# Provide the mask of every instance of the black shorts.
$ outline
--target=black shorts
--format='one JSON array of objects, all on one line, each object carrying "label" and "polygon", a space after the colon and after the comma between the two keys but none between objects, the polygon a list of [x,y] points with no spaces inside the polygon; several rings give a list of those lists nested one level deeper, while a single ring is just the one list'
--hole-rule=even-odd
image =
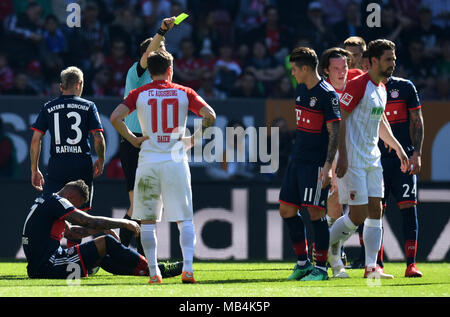
[{"label": "black shorts", "polygon": [[89,270],[95,267],[99,259],[98,252],[94,241],[93,240],[86,243],[80,244],[67,249],[60,247],[53,253],[45,264],[34,273],[28,275],[32,278],[40,278],[63,279],[72,277],[76,278],[87,277]]},{"label": "black shorts", "polygon": [[43,190],[43,194],[48,194],[55,193],[62,189],[66,183],[80,179],[84,181],[89,188],[90,194],[89,199],[80,209],[86,211],[92,209],[92,200],[94,188],[93,187],[93,165],[91,156],[84,155],[78,157],[75,159],[55,158],[50,157],[47,170],[45,177],[45,182]]},{"label": "black shorts", "polygon": [[[138,162],[139,153],[140,149],[136,148],[130,143],[122,137],[121,137],[119,150],[120,158],[125,177],[127,190],[128,192],[134,189],[135,178]],[[143,135],[138,133],[134,133],[137,137],[141,137]]]},{"label": "black shorts", "polygon": [[291,160],[288,164],[283,179],[278,202],[297,207],[299,210],[303,207],[315,207],[325,210],[328,194],[329,186],[322,189],[322,184],[318,180],[320,172],[322,167],[317,165],[305,164]]},{"label": "black shorts", "polygon": [[409,172],[403,173],[400,168],[400,161],[397,156],[390,156],[388,157],[382,157],[381,161],[383,169],[383,178],[385,191],[383,200],[382,201],[385,208],[390,194],[393,194],[398,206],[399,205],[408,203],[417,204],[417,175],[410,175]]}]

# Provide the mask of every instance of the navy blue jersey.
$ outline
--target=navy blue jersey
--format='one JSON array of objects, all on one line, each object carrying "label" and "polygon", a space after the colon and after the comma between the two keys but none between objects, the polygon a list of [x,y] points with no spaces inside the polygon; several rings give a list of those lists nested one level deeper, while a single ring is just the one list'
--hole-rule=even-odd
[{"label": "navy blue jersey", "polygon": [[87,100],[73,95],[63,95],[48,102],[44,105],[31,129],[44,134],[49,130],[51,137],[51,147],[50,151],[52,157],[64,157],[76,155],[90,155],[89,133],[95,131],[103,131],[103,129],[96,106],[93,102]]},{"label": "navy blue jersey", "polygon": [[24,252],[28,262],[28,270],[32,272],[38,270],[60,246],[60,240],[62,239],[65,227],[65,223],[64,218],[69,214],[77,209],[66,199],[55,194],[40,196],[35,200],[25,221],[22,234],[22,241]]},{"label": "navy blue jersey", "polygon": [[[396,77],[391,77],[385,85],[387,92],[387,102],[385,112],[387,118],[391,126],[393,134],[400,143],[407,154],[411,155],[414,150],[410,136],[410,111],[420,109],[421,105],[417,91],[413,83],[409,80]],[[379,146],[382,156],[396,156],[395,151],[387,152],[389,151],[385,147],[384,143],[380,138],[379,142]]]},{"label": "navy blue jersey", "polygon": [[326,125],[329,122],[340,120],[340,115],[339,98],[336,92],[332,86],[322,79],[318,84],[309,90],[304,84],[297,85],[296,96],[296,133],[294,146],[291,156],[293,160],[305,163],[312,163],[322,165],[325,163],[328,146],[328,131]]}]

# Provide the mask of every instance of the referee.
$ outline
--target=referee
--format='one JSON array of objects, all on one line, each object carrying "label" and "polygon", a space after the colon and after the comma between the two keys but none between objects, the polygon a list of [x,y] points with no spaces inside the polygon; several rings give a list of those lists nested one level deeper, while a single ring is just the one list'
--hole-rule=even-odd
[{"label": "referee", "polygon": [[[147,69],[147,58],[150,53],[159,49],[165,49],[164,42],[164,36],[166,32],[173,28],[175,17],[171,17],[163,20],[157,33],[153,38],[149,38],[143,41],[140,45],[140,60],[132,65],[127,74],[124,96],[124,100],[127,97],[130,91],[152,82],[152,79]],[[128,141],[121,137],[119,153],[122,166],[125,176],[127,189],[129,196],[130,206],[124,218],[131,219],[133,207],[133,197],[135,177],[140,149],[133,146]],[[124,120],[124,122],[130,131],[134,133],[138,137],[142,136],[142,131],[138,119],[136,111],[132,111]],[[119,235],[123,245],[128,246],[133,236],[133,232],[121,227]],[[140,254],[145,256],[140,241],[140,237],[137,237],[137,247]]]}]

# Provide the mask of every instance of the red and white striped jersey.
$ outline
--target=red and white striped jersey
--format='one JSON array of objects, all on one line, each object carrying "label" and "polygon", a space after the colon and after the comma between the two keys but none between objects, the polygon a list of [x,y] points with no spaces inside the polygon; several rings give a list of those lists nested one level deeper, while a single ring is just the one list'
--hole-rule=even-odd
[{"label": "red and white striped jersey", "polygon": [[[188,110],[190,110],[199,116],[200,109],[207,104],[193,89],[166,81],[162,80],[157,80],[131,91],[123,103],[132,111],[136,110],[142,130],[143,136],[149,136],[149,139],[142,143],[139,158],[139,163],[151,163],[172,160],[172,151],[179,138],[184,136],[185,133]],[[177,146],[176,154],[178,158],[187,156],[182,146]]]},{"label": "red and white striped jersey", "polygon": [[378,147],[379,133],[379,125],[386,105],[387,95],[385,85],[382,83],[377,84],[372,81],[368,73],[366,73],[348,82],[340,101],[341,110],[351,113],[345,120],[346,124],[346,142],[348,158],[348,165],[352,167],[363,168],[374,166],[381,166],[380,157],[381,155]]}]

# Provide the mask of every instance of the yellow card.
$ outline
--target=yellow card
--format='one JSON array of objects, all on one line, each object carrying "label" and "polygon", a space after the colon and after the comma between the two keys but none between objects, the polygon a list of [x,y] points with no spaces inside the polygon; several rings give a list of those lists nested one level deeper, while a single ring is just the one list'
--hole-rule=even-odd
[{"label": "yellow card", "polygon": [[180,23],[188,17],[189,15],[185,13],[181,13],[178,17],[177,15],[175,22],[174,20],[174,24],[178,25]]}]

